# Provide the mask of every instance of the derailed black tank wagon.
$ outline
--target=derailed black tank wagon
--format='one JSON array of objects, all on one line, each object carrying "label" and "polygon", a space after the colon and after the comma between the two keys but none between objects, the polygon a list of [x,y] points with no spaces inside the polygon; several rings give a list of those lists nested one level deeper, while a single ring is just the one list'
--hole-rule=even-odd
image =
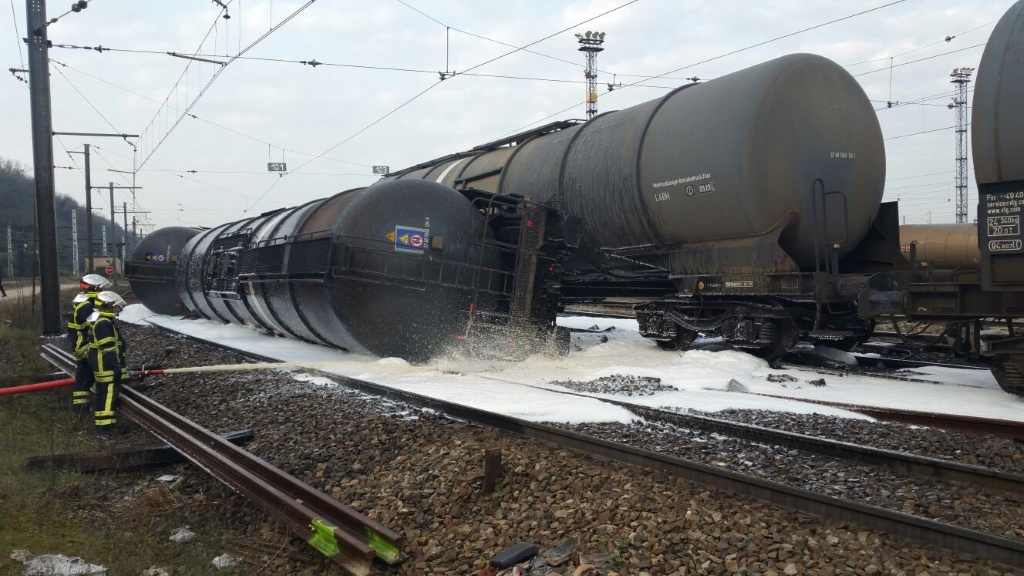
[{"label": "derailed black tank wagon", "polygon": [[156,231],[142,239],[133,251],[126,264],[126,272],[135,296],[154,312],[167,315],[179,315],[187,313],[192,308],[186,308],[174,286],[177,267],[183,247],[195,236],[200,233],[200,229],[188,227],[167,227]]}]

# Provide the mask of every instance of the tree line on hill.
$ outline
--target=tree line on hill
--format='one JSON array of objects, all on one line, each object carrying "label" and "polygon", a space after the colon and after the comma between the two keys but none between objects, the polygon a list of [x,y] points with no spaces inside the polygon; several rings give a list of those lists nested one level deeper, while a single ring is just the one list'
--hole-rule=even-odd
[{"label": "tree line on hill", "polygon": [[[11,246],[10,261],[13,266],[13,277],[24,277],[37,274],[35,223],[35,194],[34,179],[25,167],[12,160],[0,158],[0,248],[0,276],[9,277],[7,229],[11,229]],[[72,211],[76,212],[80,266],[79,270],[84,272],[84,262],[87,255],[86,210],[77,200],[65,194],[56,194],[55,199],[59,267],[61,275],[70,275],[72,271]],[[108,195],[94,191],[94,201],[92,225],[95,257],[102,254],[103,229],[107,228],[109,237],[109,218],[103,217],[100,209],[109,207]],[[123,238],[123,228],[115,223],[115,236],[119,239]],[[100,257],[96,259],[96,266],[106,266],[106,258]],[[81,197],[83,193],[79,192],[75,195]],[[108,237],[108,247],[112,240]]]}]

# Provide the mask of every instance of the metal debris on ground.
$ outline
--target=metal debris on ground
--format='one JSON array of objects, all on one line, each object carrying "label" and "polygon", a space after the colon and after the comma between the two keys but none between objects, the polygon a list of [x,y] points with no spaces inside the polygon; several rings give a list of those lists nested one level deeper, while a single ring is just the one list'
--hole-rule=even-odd
[{"label": "metal debris on ground", "polygon": [[771,374],[767,376],[767,380],[773,383],[792,382],[796,382],[797,378],[794,377],[787,374]]},{"label": "metal debris on ground", "polygon": [[513,545],[503,550],[491,558],[488,564],[493,568],[501,569],[510,567],[533,557],[539,552],[539,548],[531,543],[525,542]]},{"label": "metal debris on ground", "polygon": [[826,383],[825,379],[821,378],[821,379],[812,380],[808,380],[807,383],[813,385],[811,386],[821,387],[826,385]]},{"label": "metal debris on ground", "polygon": [[195,537],[197,535],[186,527],[174,529],[171,534],[169,540],[180,543],[186,543],[192,541]]},{"label": "metal debris on ground", "polygon": [[733,392],[748,393],[750,392],[750,389],[745,385],[739,381],[734,378],[729,381],[727,387],[727,391]]},{"label": "metal debris on ground", "polygon": [[551,383],[579,392],[599,394],[609,394],[635,396],[642,396],[651,395],[663,391],[677,391],[675,387],[661,384],[661,379],[656,377],[614,374],[589,381],[556,381]]},{"label": "metal debris on ground", "polygon": [[154,566],[147,569],[141,573],[141,576],[170,576],[169,572],[167,572],[164,568]]}]

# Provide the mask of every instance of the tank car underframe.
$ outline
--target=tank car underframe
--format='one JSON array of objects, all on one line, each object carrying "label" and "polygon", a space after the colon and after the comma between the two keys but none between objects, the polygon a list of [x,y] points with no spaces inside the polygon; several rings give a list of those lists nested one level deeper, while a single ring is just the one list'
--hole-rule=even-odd
[{"label": "tank car underframe", "polygon": [[859,318],[855,302],[841,301],[818,305],[813,301],[796,301],[771,296],[749,297],[702,297],[666,299],[637,306],[635,310],[641,334],[656,341],[663,349],[676,350],[685,348],[700,334],[707,336],[720,336],[731,345],[748,350],[770,360],[778,359],[803,336],[817,342],[827,343],[835,347],[849,348],[870,336],[875,322]]}]

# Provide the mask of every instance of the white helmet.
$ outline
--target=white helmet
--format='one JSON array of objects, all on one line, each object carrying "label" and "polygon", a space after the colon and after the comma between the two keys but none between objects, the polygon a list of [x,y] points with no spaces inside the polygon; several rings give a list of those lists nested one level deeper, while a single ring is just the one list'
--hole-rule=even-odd
[{"label": "white helmet", "polygon": [[87,274],[81,278],[80,283],[81,290],[92,291],[96,291],[105,290],[113,285],[104,277],[98,274]]},{"label": "white helmet", "polygon": [[85,301],[89,299],[89,298],[86,294],[82,293],[76,295],[73,300],[73,304],[78,304]]},{"label": "white helmet", "polygon": [[103,291],[98,294],[96,298],[96,304],[100,307],[109,307],[111,308],[117,306],[123,307],[127,304],[120,295],[112,291]]}]

